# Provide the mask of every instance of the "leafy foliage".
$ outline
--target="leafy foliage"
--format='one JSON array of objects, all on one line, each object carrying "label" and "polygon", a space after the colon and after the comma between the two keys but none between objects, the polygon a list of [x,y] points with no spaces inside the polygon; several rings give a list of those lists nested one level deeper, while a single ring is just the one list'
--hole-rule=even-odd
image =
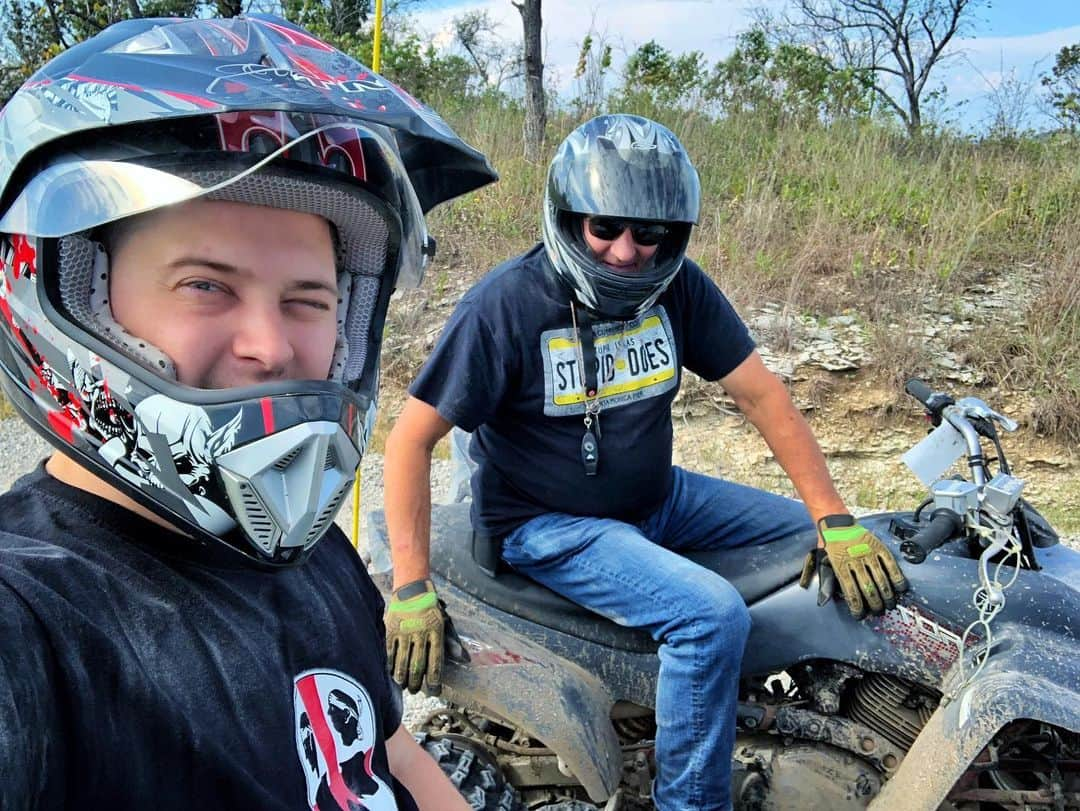
[{"label": "leafy foliage", "polygon": [[707,74],[707,68],[704,56],[699,50],[676,56],[654,40],[650,40],[631,54],[623,69],[623,98],[632,105],[643,101],[660,106],[676,106],[691,103],[698,87],[702,85]]},{"label": "leafy foliage", "polygon": [[1048,89],[1050,102],[1060,123],[1067,129],[1074,131],[1080,130],[1080,42],[1063,48],[1058,53],[1050,73],[1042,78],[1042,84]]},{"label": "leafy foliage", "polygon": [[736,49],[728,59],[718,62],[710,79],[710,94],[727,114],[757,112],[777,120],[795,120],[818,119],[827,121],[868,114],[872,108],[872,77],[869,71],[854,67],[834,68],[830,62],[807,47],[783,42],[773,48],[764,29],[756,28],[741,35]]}]

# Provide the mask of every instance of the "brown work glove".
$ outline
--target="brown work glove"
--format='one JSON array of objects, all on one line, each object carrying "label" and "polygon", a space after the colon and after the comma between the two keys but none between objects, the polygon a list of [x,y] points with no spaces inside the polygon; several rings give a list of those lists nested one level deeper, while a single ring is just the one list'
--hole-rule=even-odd
[{"label": "brown work glove", "polygon": [[441,692],[444,651],[455,661],[468,661],[469,657],[430,581],[426,579],[406,584],[394,592],[385,616],[387,656],[393,679],[413,694],[425,687],[427,694],[437,695]]},{"label": "brown work glove", "polygon": [[818,522],[818,529],[824,544],[824,557],[820,548],[811,551],[807,558],[799,585],[808,587],[815,567],[819,570],[819,604],[823,604],[822,592],[826,587],[824,569],[826,562],[835,575],[853,617],[860,620],[868,611],[878,615],[896,606],[896,595],[907,591],[908,583],[890,551],[879,539],[859,524],[849,515],[830,515]]}]

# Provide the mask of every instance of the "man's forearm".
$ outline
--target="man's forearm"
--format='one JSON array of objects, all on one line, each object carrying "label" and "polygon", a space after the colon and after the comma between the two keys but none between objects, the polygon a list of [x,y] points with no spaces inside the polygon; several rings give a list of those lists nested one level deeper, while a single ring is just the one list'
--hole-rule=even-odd
[{"label": "man's forearm", "polygon": [[830,474],[822,451],[807,422],[791,401],[787,393],[777,381],[781,391],[761,403],[759,407],[747,410],[747,416],[759,431],[797,491],[815,522],[826,515],[846,512],[847,508],[836,489]]},{"label": "man's forearm", "polygon": [[429,550],[431,497],[430,486],[431,450],[413,445],[393,445],[388,442],[384,465],[385,512],[394,568],[394,588],[429,576]]},{"label": "man's forearm", "polygon": [[470,807],[439,766],[415,741],[402,725],[387,742],[387,752],[392,774],[410,793],[421,811],[469,811]]}]

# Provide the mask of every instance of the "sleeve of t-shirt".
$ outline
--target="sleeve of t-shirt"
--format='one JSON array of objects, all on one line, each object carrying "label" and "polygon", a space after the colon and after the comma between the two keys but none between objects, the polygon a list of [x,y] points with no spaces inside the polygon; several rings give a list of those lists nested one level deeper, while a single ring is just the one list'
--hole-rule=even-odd
[{"label": "sleeve of t-shirt", "polygon": [[508,341],[498,339],[498,329],[491,323],[491,313],[484,313],[480,302],[470,296],[461,301],[448,321],[431,355],[409,388],[409,394],[433,406],[444,419],[469,433],[494,415],[512,373],[513,362],[504,354],[509,350]]},{"label": "sleeve of t-shirt", "polygon": [[682,297],[681,305],[684,327],[684,349],[683,366],[707,380],[718,380],[732,371],[748,357],[755,348],[755,344],[745,324],[721,290],[695,263],[687,260],[679,275],[683,277],[676,292]]},{"label": "sleeve of t-shirt", "polygon": [[54,665],[50,651],[37,620],[17,593],[0,580],[0,677],[0,807],[6,811],[25,811],[62,805],[64,741],[58,727],[57,706],[62,703],[62,697],[52,694]]}]

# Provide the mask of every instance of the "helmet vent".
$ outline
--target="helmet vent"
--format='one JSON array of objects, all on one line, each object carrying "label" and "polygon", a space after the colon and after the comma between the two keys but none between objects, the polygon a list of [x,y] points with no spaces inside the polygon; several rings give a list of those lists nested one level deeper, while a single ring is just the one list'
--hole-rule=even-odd
[{"label": "helmet vent", "polygon": [[309,545],[321,537],[326,528],[337,512],[341,502],[348,490],[351,482],[345,482],[331,498],[326,507],[318,517],[312,526],[305,541],[305,546]]},{"label": "helmet vent", "polygon": [[273,468],[280,472],[286,470],[300,454],[303,449],[303,446],[296,446],[293,450],[281,457],[278,461],[274,463]]},{"label": "helmet vent", "polygon": [[242,503],[246,521],[246,528],[250,535],[261,547],[268,549],[272,546],[274,534],[274,524],[267,512],[255,493],[250,488],[242,488]]},{"label": "helmet vent", "polygon": [[[217,461],[222,481],[238,521],[254,546],[278,562],[285,556],[310,547],[327,531],[349,489],[360,461],[360,455],[340,424],[328,421],[302,423],[248,443],[219,456]],[[332,467],[323,467],[332,461]]]},{"label": "helmet vent", "polygon": [[324,471],[334,468],[338,463],[338,456],[332,444],[328,445],[326,457],[324,463]]}]

